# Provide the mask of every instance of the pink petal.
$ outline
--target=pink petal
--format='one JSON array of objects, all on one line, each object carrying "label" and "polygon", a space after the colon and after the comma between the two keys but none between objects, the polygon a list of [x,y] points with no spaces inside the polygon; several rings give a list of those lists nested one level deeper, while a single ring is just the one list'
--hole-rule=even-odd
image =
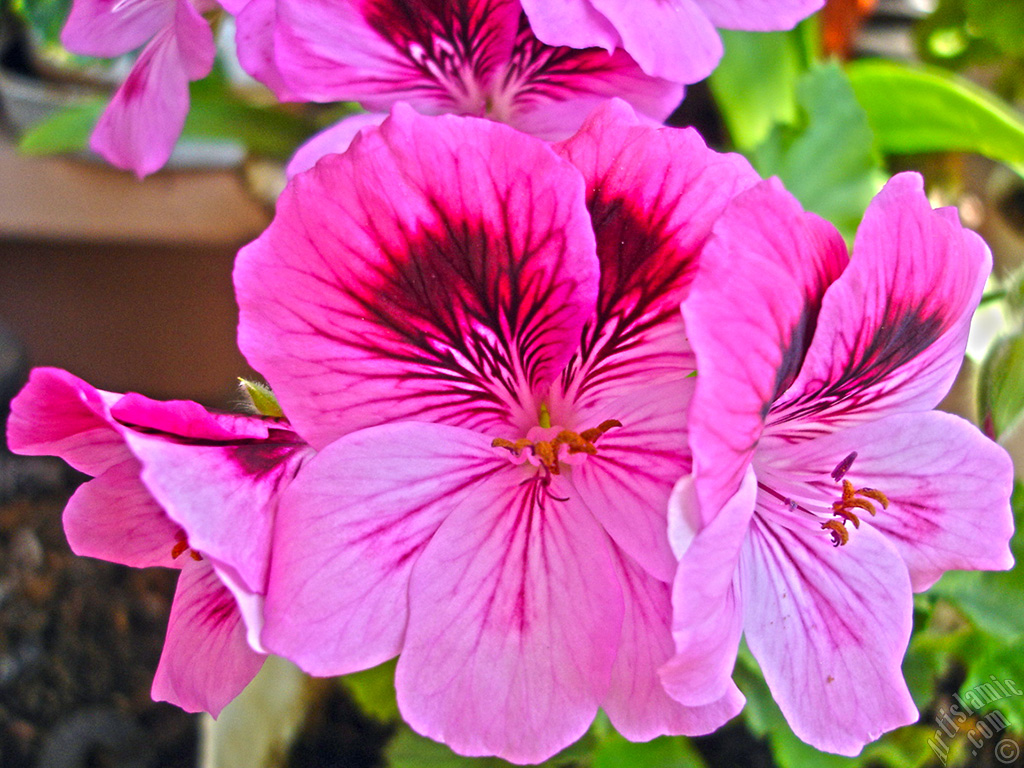
[{"label": "pink petal", "polygon": [[533,394],[555,378],[577,347],[581,328],[593,311],[599,275],[592,230],[584,204],[582,177],[544,144],[498,124],[467,118],[425,118],[400,105],[379,130],[366,130],[346,154],[326,157],[308,172],[295,177],[280,199],[274,222],[257,241],[241,251],[234,278],[240,307],[239,343],[250,362],[268,378],[297,431],[316,448],[358,427],[404,418],[507,431],[510,420],[524,431],[537,423]]},{"label": "pink petal", "polygon": [[796,444],[764,445],[767,460],[790,480],[820,492],[824,507],[841,497],[841,489],[829,475],[831,469],[855,450],[857,455],[845,477],[858,488],[869,487],[883,491],[891,505],[885,510],[878,503],[876,516],[863,515],[862,521],[885,534],[907,565],[915,592],[928,588],[948,569],[1009,569],[1014,563],[1007,544],[1013,533],[1013,520],[1008,501],[1013,485],[1013,466],[1006,452],[963,419],[944,413],[928,412],[895,415]]},{"label": "pink petal", "polygon": [[690,429],[701,514],[706,521],[737,489],[761,433],[767,410],[798,373],[814,329],[825,290],[841,273],[847,261],[844,243],[833,227],[813,214],[805,213],[776,180],[768,180],[739,195],[727,209],[703,253],[689,299],[683,305],[684,319],[697,359],[696,391],[690,413]]},{"label": "pink petal", "polygon": [[57,455],[79,471],[95,476],[101,474],[111,467],[131,459],[120,433],[120,428],[110,415],[109,408],[122,396],[97,389],[69,373],[56,368],[37,368],[32,370],[28,383],[12,401],[7,430],[7,443],[12,452],[24,455]]},{"label": "pink petal", "polygon": [[147,45],[102,115],[92,135],[90,147],[118,168],[134,171],[140,177],[150,174],[165,164],[182,130],[189,105],[188,81],[173,28],[166,28]]},{"label": "pink petal", "polygon": [[[672,629],[677,653],[660,669],[661,679],[668,694],[678,701],[691,706],[711,705],[723,699],[733,700],[738,694],[731,677],[743,628],[742,616],[747,595],[739,591],[738,562],[748,532],[757,492],[757,480],[749,468],[739,490],[707,525],[693,535],[686,551],[682,554],[672,593],[673,619]],[[695,492],[689,480],[689,489],[673,495],[673,504],[692,498]],[[693,517],[676,507],[669,515]]]},{"label": "pink petal", "polygon": [[121,0],[74,0],[68,19],[62,31],[61,42],[70,51],[88,56],[112,57],[121,55],[137,48],[173,23],[177,5],[182,0],[136,0],[132,3]]},{"label": "pink petal", "polygon": [[520,10],[515,0],[456,0],[444,3],[342,0],[278,0],[277,58],[283,76],[295,93],[314,101],[358,100],[370,111],[385,111],[402,100],[427,113],[458,112],[481,113],[485,105],[480,85],[487,83],[502,62],[507,61],[517,29]]},{"label": "pink petal", "polygon": [[794,733],[802,740],[821,750],[852,756],[884,732],[916,721],[919,717],[899,668],[909,639],[912,620],[910,582],[901,558],[881,534],[866,525],[857,530],[845,546],[834,548],[825,537],[775,525],[757,515],[742,554],[740,572],[744,604],[744,622],[746,641],[759,663],[767,683]]},{"label": "pink petal", "polygon": [[674,482],[691,468],[686,440],[686,411],[692,392],[692,378],[681,378],[676,381],[637,387],[628,395],[603,402],[574,426],[580,430],[599,424],[606,419],[613,418],[621,422],[623,426],[609,430],[597,443],[598,453],[572,469],[569,478],[576,498],[587,507],[619,547],[657,579],[671,583],[676,570],[676,559],[672,553],[666,533],[666,509]]},{"label": "pink petal", "polygon": [[189,712],[205,711],[217,716],[223,707],[238,695],[260,669],[265,657],[252,651],[246,643],[245,629],[231,593],[218,579],[208,563],[189,561],[182,571],[174,600],[162,656],[153,682],[152,693],[154,700],[171,702]]},{"label": "pink petal", "polygon": [[610,53],[595,47],[582,50],[544,45],[522,24],[505,71],[490,88],[486,116],[509,124],[527,133],[550,140],[565,139],[581,126],[593,109],[616,97],[622,98],[653,123],[662,123],[678,106],[684,94],[683,85],[646,75],[622,49]]},{"label": "pink petal", "polygon": [[565,495],[557,476],[547,489],[525,466],[489,477],[477,486],[443,523],[414,566],[409,591],[409,625],[396,673],[397,700],[404,719],[418,732],[444,742],[461,755],[493,754],[515,762],[540,762],[584,735],[606,694],[622,626],[622,596],[609,555],[609,541],[592,517],[577,504],[557,500]]},{"label": "pink petal", "polygon": [[895,176],[871,203],[859,229],[850,266],[825,296],[814,337],[800,375],[777,407],[779,418],[798,419],[817,430],[824,421],[830,429],[898,410],[929,410],[947,393],[963,359],[969,326],[991,267],[991,254],[979,236],[962,228],[953,209],[933,211],[924,194],[920,175],[906,173]]},{"label": "pink petal", "polygon": [[278,99],[282,101],[300,100],[286,84],[278,67],[275,55],[275,33],[278,27],[277,10],[278,0],[249,0],[243,8],[233,11],[237,15],[235,40],[239,62],[246,72],[272,90]]},{"label": "pink petal", "polygon": [[358,431],[326,447],[312,460],[285,493],[280,504],[265,611],[264,645],[316,675],[342,674],[374,666],[401,651],[407,616],[409,574],[423,548],[457,503],[473,491],[474,483],[494,472],[510,473],[512,466],[496,455],[487,438],[462,429],[438,425],[399,423]]},{"label": "pink petal", "polygon": [[170,518],[179,524],[187,534],[190,547],[232,568],[250,592],[265,593],[273,523],[279,497],[302,465],[312,454],[311,449],[296,441],[291,433],[275,435],[274,439],[218,445],[180,443],[149,435],[129,433],[125,438],[142,465],[142,480]]},{"label": "pink petal", "polygon": [[522,0],[522,6],[537,37],[548,45],[578,48],[598,47],[610,52],[622,45],[621,38],[613,25],[595,8],[590,0],[566,0],[556,3],[545,0]]},{"label": "pink petal", "polygon": [[69,500],[63,515],[63,523],[68,542],[75,553],[135,567],[164,566],[181,568],[182,561],[172,559],[172,553],[182,529],[170,519],[139,480],[140,466],[134,458],[129,459],[108,469],[95,479],[82,485]]},{"label": "pink petal", "polygon": [[625,607],[622,636],[614,666],[608,695],[602,704],[616,730],[631,741],[646,741],[660,735],[699,735],[713,731],[737,714],[743,706],[743,697],[734,686],[721,700],[705,706],[692,707],[684,706],[668,696],[658,676],[658,669],[672,657],[674,649],[671,631],[672,608],[670,601],[671,586],[651,577],[626,556],[619,553],[612,560],[616,564],[624,597]]},{"label": "pink petal", "polygon": [[793,28],[798,22],[822,8],[823,0],[696,0],[715,27],[759,31],[784,30]]},{"label": "pink petal", "polygon": [[359,113],[346,118],[313,136],[298,148],[287,165],[287,174],[289,178],[313,167],[320,158],[328,154],[344,153],[362,129],[368,126],[378,126],[388,115],[381,113]]},{"label": "pink petal", "polygon": [[722,45],[718,35],[696,0],[591,0],[593,5],[615,28],[622,41],[621,45],[647,74],[680,83],[694,83],[709,75],[722,55]]}]

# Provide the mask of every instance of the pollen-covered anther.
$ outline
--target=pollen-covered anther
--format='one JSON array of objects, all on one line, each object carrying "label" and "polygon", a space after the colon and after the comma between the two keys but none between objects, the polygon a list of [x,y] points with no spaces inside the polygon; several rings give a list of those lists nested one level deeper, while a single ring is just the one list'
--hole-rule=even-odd
[{"label": "pollen-covered anther", "polygon": [[191,558],[196,561],[200,561],[203,559],[200,553],[190,548],[187,537],[183,532],[178,535],[175,544],[171,551],[171,555],[172,559],[176,559],[186,551],[188,551]]},{"label": "pollen-covered anther", "polygon": [[604,421],[597,427],[578,433],[565,429],[561,430],[552,440],[533,441],[523,438],[513,441],[503,438],[496,438],[491,442],[492,447],[500,447],[508,450],[519,457],[528,447],[532,453],[551,474],[560,474],[559,455],[560,446],[566,445],[570,454],[584,453],[590,455],[597,455],[596,441],[610,429],[623,426],[618,420],[610,419]]},{"label": "pollen-covered anther", "polygon": [[889,500],[883,492],[870,488],[857,489],[850,481],[844,479],[842,499],[833,503],[831,507],[832,514],[838,519],[829,520],[822,524],[822,528],[829,530],[833,541],[833,545],[837,547],[847,543],[849,539],[849,534],[845,523],[852,523],[856,529],[860,527],[860,517],[853,511],[857,509],[864,510],[873,516],[877,514],[876,504],[880,504],[883,509],[887,509],[889,505]]}]

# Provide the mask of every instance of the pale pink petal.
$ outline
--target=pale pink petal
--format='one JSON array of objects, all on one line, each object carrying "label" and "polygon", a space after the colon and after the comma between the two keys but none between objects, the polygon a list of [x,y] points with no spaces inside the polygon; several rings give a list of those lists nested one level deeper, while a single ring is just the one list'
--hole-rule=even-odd
[{"label": "pale pink petal", "polygon": [[593,5],[615,28],[622,41],[621,45],[647,74],[682,83],[694,83],[709,75],[722,55],[722,46],[720,38],[696,0],[648,0],[642,3],[635,0],[591,0]]},{"label": "pale pink petal", "polygon": [[133,50],[173,24],[177,5],[183,0],[137,0],[126,2],[122,0],[74,0],[68,19],[62,31],[61,41],[68,50],[79,54],[102,57],[115,57]]},{"label": "pale pink petal", "polygon": [[720,28],[759,31],[784,30],[793,28],[798,22],[814,13],[822,7],[824,0],[695,0],[715,26]]},{"label": "pale pink petal", "polygon": [[725,211],[701,257],[697,276],[682,310],[690,340],[697,357],[696,391],[690,413],[690,442],[693,455],[702,517],[706,520],[735,492],[756,446],[769,407],[797,375],[814,331],[824,292],[847,265],[845,245],[833,226],[812,214],[805,213],[777,180],[768,180],[739,195]]},{"label": "pale pink petal", "polygon": [[250,0],[241,8],[233,11],[236,15],[236,27],[235,40],[239,62],[247,73],[271,89],[279,100],[284,101],[300,100],[298,96],[287,86],[279,69],[275,55],[275,35],[278,28],[277,12],[278,0]]},{"label": "pale pink petal", "polygon": [[509,124],[525,132],[550,140],[565,139],[581,126],[593,109],[615,97],[623,98],[648,120],[661,124],[678,106],[684,94],[683,85],[646,75],[626,52],[618,49],[610,53],[598,48],[578,49],[546,46],[534,36],[524,19],[505,70],[496,77],[490,88],[486,116]]},{"label": "pale pink petal", "polygon": [[923,191],[923,181],[917,174],[907,173],[895,176],[871,203],[859,229],[850,266],[825,296],[814,337],[799,377],[783,396],[770,420],[789,422],[789,429],[829,430],[898,410],[929,410],[946,394],[962,362],[969,326],[991,267],[991,254],[979,236],[962,228],[953,209],[932,210]]},{"label": "pale pink petal", "polygon": [[[738,564],[748,531],[757,493],[757,479],[749,468],[739,489],[707,525],[695,533],[681,558],[672,593],[673,619],[672,630],[677,653],[660,669],[661,678],[666,690],[674,699],[691,706],[711,705],[725,697],[735,698],[735,685],[731,678],[743,629],[744,604],[749,597],[739,589]],[[673,494],[673,503],[677,504],[694,494],[692,484],[689,491]],[[669,512],[674,516],[689,516],[685,510],[674,509]]]},{"label": "pale pink petal", "polygon": [[603,434],[596,444],[598,452],[579,465],[572,467],[569,477],[575,496],[587,507],[619,547],[657,579],[672,582],[677,564],[669,545],[666,527],[666,510],[673,483],[690,469],[689,451],[686,442],[686,414],[693,388],[693,378],[682,377],[677,380],[636,388],[630,394],[602,402],[571,427],[579,431],[596,426],[606,419],[617,419],[622,425]]},{"label": "pale pink petal", "polygon": [[396,0],[278,0],[277,62],[287,84],[303,98],[316,101],[355,100],[371,111],[384,111],[400,100],[428,113],[465,112],[481,114],[486,106],[481,86],[489,82],[500,65],[508,59],[518,27],[520,11],[515,0],[454,0],[450,2],[400,2]]},{"label": "pale pink petal", "polygon": [[558,500],[567,496],[556,475],[547,487],[540,476],[525,465],[482,481],[448,517],[415,563],[409,590],[409,625],[396,672],[396,688],[401,716],[418,732],[443,742],[462,755],[496,755],[518,763],[540,762],[584,735],[606,694],[622,628],[622,597],[609,552],[610,542],[593,518],[578,504]]},{"label": "pale pink petal", "polygon": [[135,567],[162,566],[181,567],[181,557],[175,562],[172,553],[182,529],[168,517],[139,480],[140,465],[131,457],[108,469],[95,479],[82,485],[69,500],[63,515],[64,530],[71,548],[75,553]]},{"label": "pale pink petal", "polygon": [[378,126],[388,116],[383,113],[360,113],[346,118],[316,134],[299,147],[289,162],[286,170],[289,178],[314,166],[321,157],[328,154],[337,154],[346,151],[358,133],[367,126]]},{"label": "pale pink petal", "polygon": [[131,459],[131,455],[124,443],[120,428],[112,419],[109,408],[122,396],[97,389],[69,373],[56,368],[36,368],[31,371],[28,383],[12,401],[7,428],[7,445],[12,452],[24,455],[53,455],[62,458],[79,471],[95,476],[101,474],[111,467]]},{"label": "pale pink petal", "polygon": [[169,27],[160,32],[145,48],[99,120],[91,138],[90,147],[116,167],[133,171],[140,177],[150,174],[165,164],[182,130],[189,105],[188,80],[173,28]]},{"label": "pale pink petal", "polygon": [[499,471],[508,476],[514,468],[491,448],[489,439],[466,430],[439,425],[400,423],[358,431],[326,447],[311,461],[284,494],[279,509],[265,613],[264,645],[316,675],[342,674],[370,667],[390,658],[401,651],[407,616],[409,575],[422,549],[455,505],[473,491],[480,478]]},{"label": "pale pink petal", "polygon": [[901,664],[908,643],[912,621],[911,583],[901,558],[880,533],[864,525],[852,535],[848,544],[834,548],[825,537],[775,524],[755,515],[750,537],[742,552],[740,565],[746,642],[757,659],[773,696],[797,737],[818,749],[852,756],[884,732],[916,721],[919,716],[902,677]]},{"label": "pale pink petal", "polygon": [[564,0],[558,3],[547,0],[522,0],[522,6],[537,37],[546,44],[553,46],[566,46],[574,48],[598,47],[610,52],[622,45],[621,37],[612,24],[596,9],[590,0]]},{"label": "pale pink petal", "polygon": [[[842,497],[842,487],[830,477],[830,471],[846,457],[857,453],[844,477],[857,488],[868,487],[883,491],[891,505],[885,510],[877,503],[875,517],[856,509],[863,523],[883,532],[906,563],[915,592],[928,588],[948,569],[1009,569],[1014,563],[1007,544],[1013,533],[1013,518],[1008,502],[1013,482],[1013,466],[1005,450],[983,436],[974,426],[956,416],[938,412],[899,414],[795,444],[781,445],[767,439],[763,442],[764,457],[781,476],[819,494],[824,509]],[[859,531],[850,530],[851,537],[859,536]]]},{"label": "pale pink petal", "polygon": [[312,451],[289,432],[276,433],[269,439],[248,441],[239,439],[230,444],[216,445],[182,443],[150,435],[128,432],[125,438],[142,465],[141,479],[170,518],[180,525],[187,534],[190,547],[233,569],[249,592],[265,593],[273,523],[279,497],[305,461],[311,457]]},{"label": "pale pink petal", "polygon": [[631,741],[646,741],[661,735],[701,735],[715,730],[739,712],[744,702],[743,696],[733,686],[721,700],[705,706],[688,707],[670,698],[661,683],[657,670],[672,657],[674,649],[671,631],[672,611],[670,599],[671,587],[646,573],[624,554],[616,553],[612,558],[618,570],[625,606],[622,636],[614,666],[608,695],[602,705],[616,730]]},{"label": "pale pink petal", "polygon": [[259,239],[242,250],[234,272],[240,311],[239,344],[252,365],[266,376],[299,434],[317,448],[356,428],[402,418],[502,431],[494,436],[517,438],[537,421],[535,395],[557,376],[578,345],[581,328],[593,311],[598,281],[598,264],[580,174],[544,143],[489,121],[455,117],[425,118],[400,105],[378,130],[367,129],[345,154],[325,157],[312,170],[294,177],[278,203],[276,219]]},{"label": "pale pink petal", "polygon": [[230,591],[221,583],[208,563],[189,561],[182,570],[173,604],[163,651],[152,687],[152,698],[158,701],[168,701],[190,712],[207,711],[216,717],[226,704],[236,697],[260,669],[265,657],[251,650],[246,642],[245,628]]}]

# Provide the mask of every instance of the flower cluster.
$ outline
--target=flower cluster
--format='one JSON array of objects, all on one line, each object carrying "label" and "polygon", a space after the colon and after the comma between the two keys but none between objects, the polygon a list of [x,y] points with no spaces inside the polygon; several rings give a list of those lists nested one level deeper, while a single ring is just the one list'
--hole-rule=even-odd
[{"label": "flower cluster", "polygon": [[[401,715],[413,728],[463,753],[539,763],[582,736],[600,708],[628,739],[712,732],[745,704],[731,674],[743,636],[798,737],[843,755],[918,717],[899,668],[912,624],[912,597],[947,570],[1010,568],[1012,466],[1006,453],[963,419],[934,411],[958,370],[992,257],[949,209],[932,210],[915,174],[896,175],[870,205],[850,254],[833,226],[807,212],[774,180],[762,181],[741,157],[710,150],[694,130],[655,127],[682,93],[677,81],[699,75],[715,47],[706,29],[683,73],[662,67],[663,54],[637,51],[635,25],[671,13],[682,29],[738,22],[737,3],[650,1],[629,12],[611,0],[555,4],[493,0],[450,2],[254,0],[235,8],[247,66],[285,98],[352,99],[389,112],[337,130],[296,166],[269,228],[238,255],[234,274],[241,350],[274,392],[253,387],[254,415],[218,415],[198,405],[101,392],[61,370],[39,369],[13,404],[7,439],[17,453],[56,454],[92,477],[66,507],[65,528],[75,552],[136,566],[165,565],[183,570],[153,696],[215,714],[249,682],[268,652],[287,657],[315,676],[341,675],[397,658],[395,684]],[[69,29],[121,24],[153,39],[119,97],[125,105],[149,88],[148,68],[173,64],[185,84],[202,39],[181,32],[198,11],[185,0],[78,4]],[[761,2],[751,26],[791,23],[813,4]],[[145,144],[152,138],[139,105],[124,130]]]}]

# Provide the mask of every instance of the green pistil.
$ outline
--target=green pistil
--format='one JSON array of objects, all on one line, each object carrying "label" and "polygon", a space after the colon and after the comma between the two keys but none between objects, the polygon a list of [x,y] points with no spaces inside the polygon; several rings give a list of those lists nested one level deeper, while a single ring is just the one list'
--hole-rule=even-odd
[{"label": "green pistil", "polygon": [[546,404],[541,404],[539,414],[539,426],[546,429],[551,427],[551,420],[549,411]]}]

